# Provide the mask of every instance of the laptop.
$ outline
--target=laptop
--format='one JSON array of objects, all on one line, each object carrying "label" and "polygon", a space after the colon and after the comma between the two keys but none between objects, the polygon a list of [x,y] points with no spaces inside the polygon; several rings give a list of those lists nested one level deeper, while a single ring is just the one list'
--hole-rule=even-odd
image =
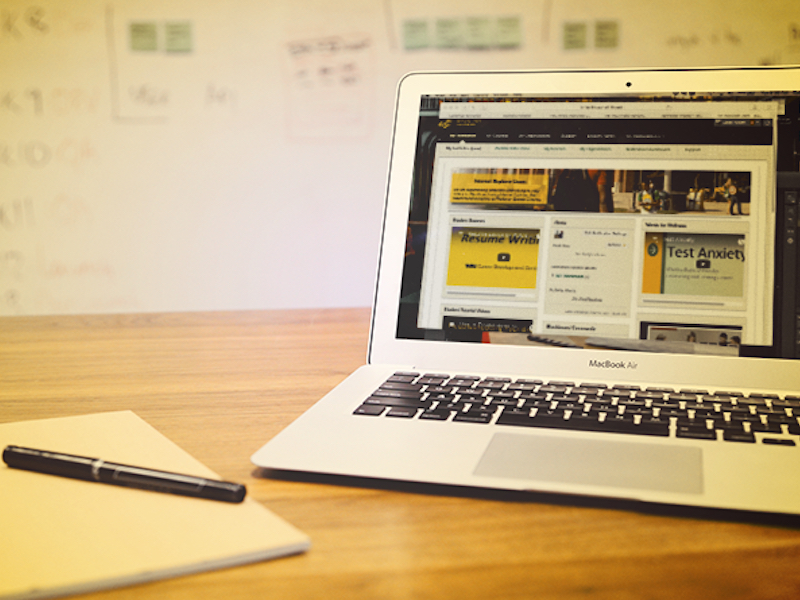
[{"label": "laptop", "polygon": [[798,142],[800,127],[800,68],[777,67],[740,69],[415,73],[403,78],[398,87],[378,270],[367,362],[251,457],[267,476],[285,471],[504,490],[515,490],[766,513],[800,514],[800,333],[797,285]]}]

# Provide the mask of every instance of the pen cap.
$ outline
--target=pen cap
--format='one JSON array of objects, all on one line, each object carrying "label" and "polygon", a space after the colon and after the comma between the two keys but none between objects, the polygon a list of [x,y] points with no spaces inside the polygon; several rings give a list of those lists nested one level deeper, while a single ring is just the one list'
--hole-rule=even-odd
[{"label": "pen cap", "polygon": [[210,499],[236,503],[242,502],[246,494],[246,487],[242,484],[220,481],[210,481],[206,486],[203,492],[202,497]]},{"label": "pen cap", "polygon": [[93,480],[92,471],[93,459],[89,458],[62,454],[9,445],[3,450],[3,460],[10,467],[87,480]]}]

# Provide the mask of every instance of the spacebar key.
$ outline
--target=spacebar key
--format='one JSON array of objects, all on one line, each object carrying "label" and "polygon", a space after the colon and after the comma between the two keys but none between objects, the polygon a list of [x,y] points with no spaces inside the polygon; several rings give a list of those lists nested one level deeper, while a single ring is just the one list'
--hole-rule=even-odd
[{"label": "spacebar key", "polygon": [[532,417],[523,412],[511,411],[504,411],[497,420],[497,425],[510,425],[571,430],[646,435],[669,436],[669,424],[651,423],[645,423],[635,424],[631,421],[626,420],[622,421],[610,420],[601,421],[592,416],[574,415],[567,419],[557,415],[537,415]]},{"label": "spacebar key", "polygon": [[[529,416],[528,411],[506,410],[501,414],[496,423],[499,425],[508,425],[549,428],[587,430],[592,429],[592,423],[588,421],[581,421],[570,419],[565,419],[563,414],[549,415],[539,414],[533,417]],[[597,424],[597,420],[593,420],[593,424]]]}]

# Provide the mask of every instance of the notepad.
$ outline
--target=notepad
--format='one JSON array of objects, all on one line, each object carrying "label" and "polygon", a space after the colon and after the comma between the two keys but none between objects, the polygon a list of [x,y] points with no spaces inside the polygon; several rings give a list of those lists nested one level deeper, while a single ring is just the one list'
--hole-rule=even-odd
[{"label": "notepad", "polygon": [[[93,591],[285,556],[307,550],[310,544],[306,535],[249,497],[240,505],[81,481],[9,468],[0,461],[0,598],[39,598]],[[219,477],[131,411],[123,411],[4,424],[0,424],[0,449],[13,444],[101,458],[112,461],[212,478]]]}]

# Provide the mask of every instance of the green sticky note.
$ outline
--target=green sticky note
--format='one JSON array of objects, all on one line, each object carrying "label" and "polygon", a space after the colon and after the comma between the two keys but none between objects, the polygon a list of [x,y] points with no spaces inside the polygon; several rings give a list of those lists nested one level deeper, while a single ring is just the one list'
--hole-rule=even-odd
[{"label": "green sticky note", "polygon": [[183,53],[192,51],[192,24],[188,21],[178,21],[176,22],[169,22],[165,23],[165,48],[167,52]]},{"label": "green sticky note", "polygon": [[597,21],[595,24],[595,47],[598,48],[608,49],[617,48],[619,44],[619,23],[616,21]]},{"label": "green sticky note", "polygon": [[576,22],[569,22],[564,24],[563,33],[563,42],[565,50],[585,49],[587,45],[587,28],[586,23]]},{"label": "green sticky note", "polygon": [[463,25],[461,20],[457,19],[444,18],[436,20],[436,46],[441,49],[450,49],[463,47],[464,43]]},{"label": "green sticky note", "polygon": [[466,46],[471,49],[487,49],[492,46],[493,40],[492,22],[489,18],[481,17],[471,17],[466,20],[465,35]]},{"label": "green sticky note", "polygon": [[149,51],[158,51],[158,45],[157,24],[154,22],[131,22],[129,25],[130,45],[130,50],[138,52]]},{"label": "green sticky note", "polygon": [[416,20],[406,20],[403,24],[403,45],[406,50],[415,50],[427,48],[430,46],[429,26],[426,20]]},{"label": "green sticky note", "polygon": [[512,17],[501,17],[496,20],[496,32],[495,34],[496,46],[500,48],[519,48],[522,44],[522,29],[520,17],[514,16]]}]

